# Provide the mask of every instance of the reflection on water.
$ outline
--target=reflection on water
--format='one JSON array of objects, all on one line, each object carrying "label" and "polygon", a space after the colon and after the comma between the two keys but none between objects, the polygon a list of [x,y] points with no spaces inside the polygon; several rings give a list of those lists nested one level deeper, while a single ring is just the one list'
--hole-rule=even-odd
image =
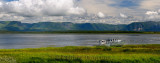
[{"label": "reflection on water", "polygon": [[98,40],[109,39],[119,39],[126,43],[127,44],[160,44],[160,35],[158,34],[0,34],[0,46],[1,50],[3,48],[7,49],[16,48],[35,48],[40,47],[55,46],[53,45],[58,46],[91,46],[96,45],[98,44]]}]

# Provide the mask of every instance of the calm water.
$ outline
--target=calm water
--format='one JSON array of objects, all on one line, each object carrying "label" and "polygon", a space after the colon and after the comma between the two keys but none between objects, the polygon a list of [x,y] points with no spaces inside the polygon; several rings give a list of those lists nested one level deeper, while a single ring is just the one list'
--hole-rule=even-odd
[{"label": "calm water", "polygon": [[160,35],[158,34],[0,34],[0,49],[6,48],[4,49],[19,48],[35,48],[39,47],[56,46],[91,46],[96,45],[98,44],[98,40],[107,39],[120,39],[124,42],[126,43],[124,44],[160,44]]}]

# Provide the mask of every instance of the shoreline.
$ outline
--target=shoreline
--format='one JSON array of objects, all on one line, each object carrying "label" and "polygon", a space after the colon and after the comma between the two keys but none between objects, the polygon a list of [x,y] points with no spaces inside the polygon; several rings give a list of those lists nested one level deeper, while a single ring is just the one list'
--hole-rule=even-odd
[{"label": "shoreline", "polygon": [[[10,50],[14,49],[15,50],[28,49],[35,49],[48,48],[59,48],[72,47],[87,47],[92,48],[97,47],[101,47],[101,46],[97,45],[89,46],[58,46],[54,45],[50,45],[48,46],[40,47],[26,48],[4,48],[0,49],[1,50]],[[138,46],[136,47],[141,46],[141,47],[144,46],[148,46],[157,45],[155,46],[159,45],[160,47],[160,44],[127,44],[123,45],[119,46],[120,45],[116,46],[115,45],[113,46],[108,47],[110,46],[104,46],[102,45],[102,47],[115,48],[113,47],[117,47],[120,48],[118,47],[129,46],[133,46],[131,47],[135,46],[133,47]]]},{"label": "shoreline", "polygon": [[144,32],[130,31],[49,31],[39,32],[27,31],[29,32],[19,31],[0,31],[0,34],[160,34],[160,32]]},{"label": "shoreline", "polygon": [[[100,46],[99,45],[89,46],[61,46],[59,47],[55,45],[51,46],[53,45],[49,46],[42,47],[28,48],[19,48],[21,49],[17,48],[15,50],[28,49],[35,49],[48,48],[62,48],[69,47],[73,47],[80,48],[78,47],[82,48],[80,47],[85,48],[85,47],[90,48],[103,47],[112,48],[116,48],[114,47],[118,48],[123,47],[121,48],[128,47],[143,47],[141,48],[145,47],[143,48],[148,47],[160,47],[160,44],[127,44],[123,45],[116,45],[118,46],[114,45],[109,47],[110,46],[102,46],[104,45]],[[4,49],[0,49],[0,50],[4,50],[5,48]],[[8,50],[12,50],[10,49],[5,49]]]}]

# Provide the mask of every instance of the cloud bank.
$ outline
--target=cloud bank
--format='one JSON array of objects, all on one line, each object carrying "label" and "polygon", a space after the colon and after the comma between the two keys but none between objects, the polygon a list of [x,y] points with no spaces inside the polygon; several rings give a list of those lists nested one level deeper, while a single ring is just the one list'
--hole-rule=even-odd
[{"label": "cloud bank", "polygon": [[85,23],[86,22],[97,23],[101,23],[120,24],[127,24],[132,22],[149,21],[159,21],[160,19],[160,1],[158,0],[0,0],[0,20],[3,21],[1,20],[7,21],[5,20],[12,21],[33,22],[51,21],[66,22],[81,22]]},{"label": "cloud bank", "polygon": [[72,0],[18,0],[18,1],[2,2],[0,2],[0,9],[1,13],[13,14],[15,15],[27,17],[38,16],[57,16],[72,15],[79,15],[85,13],[85,10],[83,8],[77,7],[74,5],[74,1]]}]

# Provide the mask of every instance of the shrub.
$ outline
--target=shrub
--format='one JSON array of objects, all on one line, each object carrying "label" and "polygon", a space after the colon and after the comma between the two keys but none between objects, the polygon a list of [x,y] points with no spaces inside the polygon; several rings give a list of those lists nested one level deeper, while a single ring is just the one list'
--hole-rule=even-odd
[{"label": "shrub", "polygon": [[129,49],[124,49],[123,52],[128,52],[132,50]]}]

